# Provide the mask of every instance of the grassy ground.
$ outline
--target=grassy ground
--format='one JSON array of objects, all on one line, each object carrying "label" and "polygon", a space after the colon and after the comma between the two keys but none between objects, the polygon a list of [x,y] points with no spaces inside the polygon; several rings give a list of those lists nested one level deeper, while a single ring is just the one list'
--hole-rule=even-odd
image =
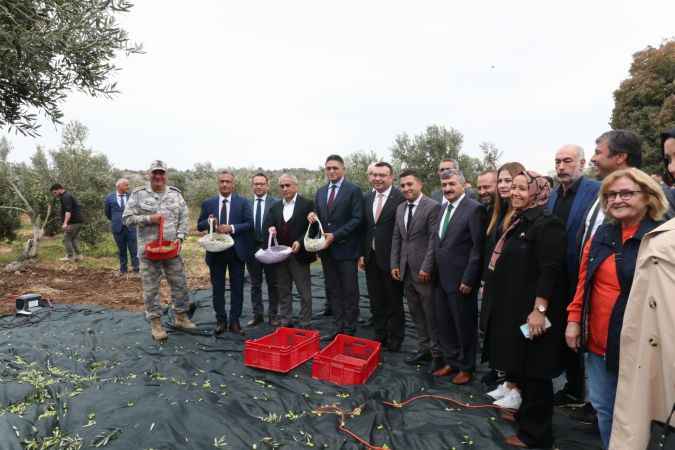
[{"label": "grassy ground", "polygon": [[[117,255],[117,248],[111,233],[105,233],[99,243],[95,246],[82,244],[85,259],[77,263],[81,268],[96,269],[107,269],[116,272],[119,268],[119,263]],[[201,278],[208,277],[208,270],[204,262],[204,252],[197,242],[199,235],[194,231],[185,241],[182,251],[182,255],[188,271],[188,277]],[[0,266],[16,260],[20,254],[26,241],[31,235],[30,225],[27,220],[22,220],[22,227],[18,232],[18,239],[11,243],[0,243]],[[38,260],[40,264],[50,265],[59,263],[59,259],[65,255],[61,234],[53,237],[46,237],[41,240]]]}]

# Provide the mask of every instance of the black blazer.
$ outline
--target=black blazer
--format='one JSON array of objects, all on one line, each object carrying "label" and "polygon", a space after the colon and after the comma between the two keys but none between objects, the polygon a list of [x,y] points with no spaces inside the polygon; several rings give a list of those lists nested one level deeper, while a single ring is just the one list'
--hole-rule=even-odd
[{"label": "black blazer", "polygon": [[[316,260],[316,253],[306,251],[304,247],[304,237],[309,224],[307,218],[308,214],[314,210],[314,205],[312,201],[304,198],[298,194],[292,216],[288,223],[289,228],[290,242],[279,242],[280,244],[291,246],[294,241],[298,241],[301,245],[301,249],[297,254],[293,255],[299,262],[306,263],[310,263]],[[264,230],[265,236],[263,248],[267,248],[268,237],[269,237],[268,231],[269,227],[274,226],[277,230],[277,234],[284,224],[283,215],[283,200],[274,203],[268,212],[264,221]]]},{"label": "black blazer", "polygon": [[363,217],[363,193],[357,186],[344,179],[331,207],[329,211],[327,204],[329,184],[322,186],[315,195],[315,206],[317,214],[322,223],[325,233],[334,233],[334,241],[327,250],[321,251],[322,255],[329,254],[334,260],[356,260],[360,256],[362,238],[359,233]]},{"label": "black blazer", "polygon": [[433,235],[435,263],[440,287],[449,295],[459,295],[458,288],[463,283],[473,288],[472,295],[478,292],[482,271],[482,257],[485,235],[485,209],[480,203],[465,196],[453,214],[444,237],[440,239],[438,234],[443,217],[443,212],[439,213]]},{"label": "black blazer", "polygon": [[[373,206],[376,201],[376,192],[372,190],[364,195],[364,209],[363,216],[364,234],[362,244],[362,251],[361,255],[368,261],[374,257],[380,269],[389,273],[391,265],[391,254],[392,240],[396,218],[396,213],[398,205],[405,201],[405,198],[398,188],[392,187],[391,191],[383,207],[381,214],[376,224],[373,215]],[[375,242],[375,252],[373,249],[373,239]]]}]

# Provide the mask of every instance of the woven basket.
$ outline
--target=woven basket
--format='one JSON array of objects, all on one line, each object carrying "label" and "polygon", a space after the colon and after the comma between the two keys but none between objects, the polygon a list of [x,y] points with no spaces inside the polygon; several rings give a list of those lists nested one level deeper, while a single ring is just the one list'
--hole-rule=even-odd
[{"label": "woven basket", "polygon": [[230,248],[234,245],[234,239],[228,234],[214,233],[214,228],[215,218],[209,218],[209,233],[198,240],[198,242],[206,251],[214,253],[222,252]]},{"label": "woven basket", "polygon": [[326,243],[325,234],[321,223],[317,217],[317,222],[319,226],[320,234],[318,238],[311,238],[310,236],[311,222],[309,225],[306,232],[304,239],[304,246],[306,251],[311,252],[318,252],[324,249]]}]

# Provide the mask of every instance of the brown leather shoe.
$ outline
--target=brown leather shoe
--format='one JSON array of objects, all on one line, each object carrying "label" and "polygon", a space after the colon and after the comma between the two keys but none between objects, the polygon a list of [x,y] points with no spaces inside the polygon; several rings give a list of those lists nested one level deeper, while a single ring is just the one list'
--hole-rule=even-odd
[{"label": "brown leather shoe", "polygon": [[447,365],[445,365],[445,366],[431,373],[435,377],[444,377],[448,376],[454,372],[451,366]]},{"label": "brown leather shoe", "polygon": [[232,333],[242,335],[244,334],[240,325],[238,321],[231,323],[229,327],[229,331]]},{"label": "brown leather shoe", "polygon": [[505,443],[510,446],[520,448],[529,448],[529,446],[520,440],[516,435],[514,435],[505,438]]},{"label": "brown leather shoe", "polygon": [[452,379],[452,383],[456,385],[463,385],[469,383],[472,379],[473,375],[469,372],[461,371]]},{"label": "brown leather shoe", "polygon": [[214,335],[218,336],[223,334],[226,330],[227,332],[227,326],[225,322],[223,321],[217,321],[217,324],[215,329],[214,330]]}]

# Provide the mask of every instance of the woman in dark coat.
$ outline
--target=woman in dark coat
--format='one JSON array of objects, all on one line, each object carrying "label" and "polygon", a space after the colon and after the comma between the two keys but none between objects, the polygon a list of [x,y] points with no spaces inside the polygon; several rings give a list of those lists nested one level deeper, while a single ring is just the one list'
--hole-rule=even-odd
[{"label": "woman in dark coat", "polygon": [[[507,444],[520,448],[537,447],[550,448],[553,444],[552,420],[553,412],[553,392],[552,379],[560,373],[564,318],[564,275],[562,269],[565,257],[566,230],[562,222],[543,210],[551,188],[545,178],[529,170],[516,175],[513,181],[511,203],[515,213],[506,224],[506,229],[497,243],[491,256],[486,277],[487,291],[500,292],[499,299],[492,304],[487,326],[486,343],[489,347],[490,361],[493,368],[507,372],[520,388],[523,403],[514,417],[502,416],[517,421],[518,433],[505,439]],[[520,328],[525,324],[530,337],[526,338]]]}]

